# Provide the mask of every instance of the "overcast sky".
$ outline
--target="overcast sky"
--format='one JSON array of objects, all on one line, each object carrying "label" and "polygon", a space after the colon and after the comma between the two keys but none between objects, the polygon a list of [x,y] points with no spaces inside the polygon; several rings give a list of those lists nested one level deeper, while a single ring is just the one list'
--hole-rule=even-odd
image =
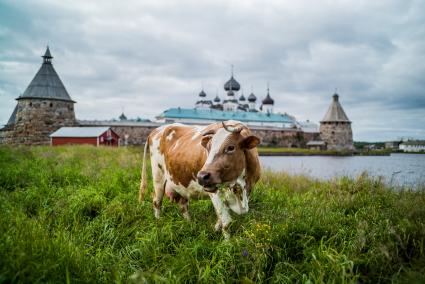
[{"label": "overcast sky", "polygon": [[54,57],[53,64],[71,96],[77,103],[75,107],[77,119],[106,119],[117,118],[123,109],[128,118],[140,117],[152,119],[166,109],[173,107],[193,107],[202,86],[209,97],[224,96],[223,85],[230,76],[230,64],[234,65],[235,78],[240,82],[246,96],[253,90],[259,99],[265,98],[268,81],[276,111],[291,113],[299,120],[309,119],[318,122],[323,118],[336,87],[345,111],[351,120],[355,140],[377,141],[408,137],[425,139],[425,1],[394,0],[384,1],[345,0],[341,1],[228,1],[180,1],[112,1],[0,0],[0,124],[6,123],[16,103],[14,99],[23,93],[40,66],[47,43]]}]

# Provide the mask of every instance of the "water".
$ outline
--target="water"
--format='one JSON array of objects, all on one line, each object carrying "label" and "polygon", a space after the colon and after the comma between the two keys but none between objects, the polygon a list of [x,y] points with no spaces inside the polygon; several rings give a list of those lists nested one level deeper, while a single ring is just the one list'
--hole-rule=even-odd
[{"label": "water", "polygon": [[259,157],[263,167],[276,171],[283,171],[292,174],[304,174],[315,178],[324,179],[330,179],[334,177],[347,176],[354,178],[366,171],[370,176],[381,176],[387,184],[402,186],[415,187],[425,185],[425,155],[421,154],[397,154],[389,156],[351,156],[347,157],[321,156],[299,156]]}]

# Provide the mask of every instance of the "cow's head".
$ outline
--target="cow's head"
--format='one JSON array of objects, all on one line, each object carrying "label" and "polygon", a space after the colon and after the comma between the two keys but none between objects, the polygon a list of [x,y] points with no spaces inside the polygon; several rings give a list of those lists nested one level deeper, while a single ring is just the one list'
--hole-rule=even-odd
[{"label": "cow's head", "polygon": [[204,165],[197,175],[198,182],[209,192],[215,192],[218,185],[235,182],[242,173],[246,167],[245,152],[255,147],[260,143],[260,139],[256,136],[252,135],[247,127],[240,123],[235,125],[229,126],[223,122],[223,128],[218,128],[217,130],[204,133],[201,142],[203,147],[207,149],[208,153],[206,161]]}]

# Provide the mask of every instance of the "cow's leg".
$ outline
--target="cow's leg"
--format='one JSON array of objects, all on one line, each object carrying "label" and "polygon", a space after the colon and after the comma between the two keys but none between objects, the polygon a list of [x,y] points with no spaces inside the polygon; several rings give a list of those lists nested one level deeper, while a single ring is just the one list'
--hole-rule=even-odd
[{"label": "cow's leg", "polygon": [[183,197],[180,197],[178,204],[180,208],[181,212],[183,216],[186,220],[190,221],[190,215],[188,210],[189,200]]},{"label": "cow's leg", "polygon": [[166,189],[166,193],[169,197],[172,202],[177,203],[183,216],[186,220],[190,221],[190,215],[188,211],[188,207],[189,201],[178,193],[178,192],[175,191],[170,189]]},{"label": "cow's leg", "polygon": [[232,220],[230,215],[229,210],[227,207],[220,198],[218,194],[219,193],[209,193],[212,202],[216,212],[218,219],[217,223],[216,223],[215,227],[216,231],[221,229],[225,239],[229,239],[230,235],[228,231],[228,228]]},{"label": "cow's leg", "polygon": [[153,202],[154,214],[156,218],[159,218],[161,209],[164,192],[167,181],[165,180],[164,179],[164,175],[160,168],[156,168],[153,172],[153,183],[154,187]]}]

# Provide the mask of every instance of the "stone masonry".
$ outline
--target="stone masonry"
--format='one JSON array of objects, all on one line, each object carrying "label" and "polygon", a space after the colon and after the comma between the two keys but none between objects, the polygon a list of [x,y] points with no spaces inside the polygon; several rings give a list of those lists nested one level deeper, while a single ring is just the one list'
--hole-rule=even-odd
[{"label": "stone masonry", "polygon": [[49,135],[58,129],[63,126],[75,126],[76,124],[73,102],[47,99],[19,99],[17,107],[17,111],[14,125],[4,131],[3,139],[3,143],[8,144],[33,145],[48,145],[50,141]]},{"label": "stone masonry", "polygon": [[332,150],[354,150],[353,141],[353,137],[352,133],[351,122],[348,118],[339,102],[339,97],[338,93],[333,95],[333,100],[327,112],[324,117],[320,123],[320,135],[323,141],[326,143],[327,149]]}]

